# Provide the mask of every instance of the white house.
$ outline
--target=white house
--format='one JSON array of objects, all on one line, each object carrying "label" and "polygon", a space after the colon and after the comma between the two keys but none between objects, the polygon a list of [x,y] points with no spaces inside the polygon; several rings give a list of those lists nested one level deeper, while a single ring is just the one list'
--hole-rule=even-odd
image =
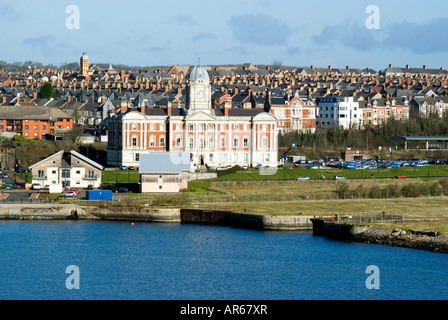
[{"label": "white house", "polygon": [[99,164],[73,150],[65,154],[63,150],[62,150],[30,166],[32,173],[32,183],[41,185],[42,188],[52,185],[60,184],[64,187],[87,188],[91,186],[94,188],[99,188],[101,181],[101,171],[104,167]]}]

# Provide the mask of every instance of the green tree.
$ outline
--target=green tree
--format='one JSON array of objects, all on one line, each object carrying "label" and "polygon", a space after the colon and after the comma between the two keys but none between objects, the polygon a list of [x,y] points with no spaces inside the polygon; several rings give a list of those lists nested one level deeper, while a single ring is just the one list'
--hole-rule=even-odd
[{"label": "green tree", "polygon": [[48,99],[52,98],[55,99],[56,97],[54,90],[51,84],[52,83],[47,82],[46,83],[42,85],[38,94],[38,98]]},{"label": "green tree", "polygon": [[11,138],[11,142],[10,142],[12,147],[15,148],[21,147],[26,141],[26,137],[22,135],[15,135]]}]

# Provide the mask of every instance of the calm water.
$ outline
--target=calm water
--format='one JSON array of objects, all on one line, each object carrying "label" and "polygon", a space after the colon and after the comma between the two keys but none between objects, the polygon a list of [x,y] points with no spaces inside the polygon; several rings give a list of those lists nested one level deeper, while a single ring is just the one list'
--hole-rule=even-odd
[{"label": "calm water", "polygon": [[[129,222],[43,221],[0,221],[0,299],[161,299],[165,300],[178,299],[236,300],[245,299],[265,300],[352,299],[448,299],[448,255],[417,250],[333,241],[304,232],[292,233],[268,232],[208,226],[137,223],[133,226]],[[379,268],[380,289],[366,289],[366,267],[373,264]],[[71,275],[65,271],[70,264],[79,267],[79,289],[66,289],[66,279]]]}]

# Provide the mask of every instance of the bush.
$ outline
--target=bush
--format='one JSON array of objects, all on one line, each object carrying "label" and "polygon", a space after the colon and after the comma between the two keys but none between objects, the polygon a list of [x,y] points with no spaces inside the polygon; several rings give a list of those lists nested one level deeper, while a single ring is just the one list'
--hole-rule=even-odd
[{"label": "bush", "polygon": [[217,177],[220,177],[224,175],[235,173],[241,170],[241,167],[237,165],[225,170],[223,170],[217,171]]},{"label": "bush", "polygon": [[402,195],[405,197],[415,197],[428,196],[430,195],[429,190],[429,189],[426,185],[418,184],[411,184],[403,186],[402,191]]},{"label": "bush", "polygon": [[339,199],[344,199],[349,198],[349,195],[351,192],[349,188],[348,184],[344,183],[338,183],[336,187],[336,191],[335,191]]}]

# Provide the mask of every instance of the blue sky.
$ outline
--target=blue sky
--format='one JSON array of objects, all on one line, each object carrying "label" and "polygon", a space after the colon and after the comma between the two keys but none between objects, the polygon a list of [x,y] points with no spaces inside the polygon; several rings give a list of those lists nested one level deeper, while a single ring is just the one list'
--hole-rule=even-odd
[{"label": "blue sky", "polygon": [[[58,65],[71,62],[78,62],[83,51],[87,52],[91,62],[140,66],[197,64],[199,57],[201,65],[238,64],[243,63],[268,64],[281,60],[282,65],[332,67],[352,67],[382,69],[388,65],[420,67],[425,64],[430,68],[448,68],[448,2],[431,0],[422,1],[342,0],[338,1],[324,0],[303,1],[291,0],[231,0],[223,1],[183,0],[145,1],[129,0],[125,1],[107,0],[23,0],[15,2],[0,0],[0,27],[2,31],[0,60],[10,62],[31,60]],[[366,10],[369,5],[375,5],[379,10],[379,29],[368,29],[365,24],[370,15]],[[74,4],[79,10],[79,29],[66,28],[66,20],[71,16],[65,9]]]}]

